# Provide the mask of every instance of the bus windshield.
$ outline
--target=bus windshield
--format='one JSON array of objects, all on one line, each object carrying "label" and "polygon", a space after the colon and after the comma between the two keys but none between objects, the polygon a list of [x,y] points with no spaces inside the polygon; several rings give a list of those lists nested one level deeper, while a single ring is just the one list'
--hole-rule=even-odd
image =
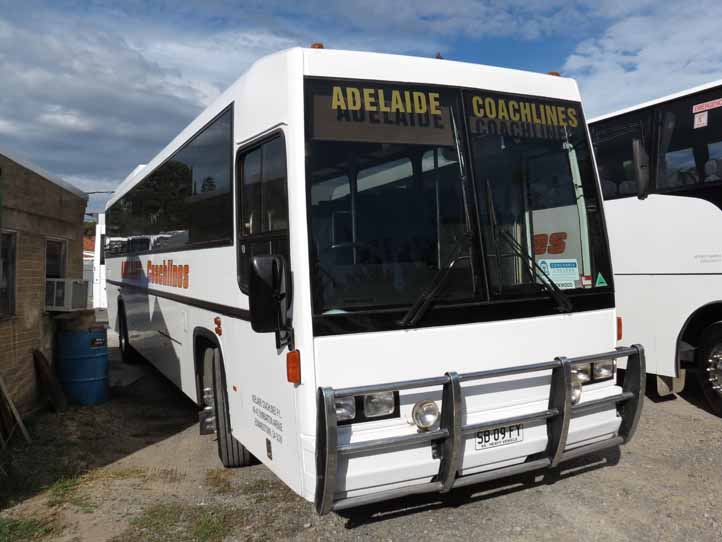
[{"label": "bus windshield", "polygon": [[609,274],[607,268],[600,268],[593,280],[596,262],[606,262],[598,197],[586,133],[578,103],[476,91],[465,93],[471,154],[477,187],[478,203],[491,297],[510,297],[530,294],[544,278],[565,290],[606,285]]},{"label": "bus windshield", "polygon": [[306,147],[310,238],[314,312],[317,316],[408,307],[425,294],[441,271],[449,268],[443,290],[435,291],[435,304],[488,303],[504,298],[549,297],[549,290],[595,288],[592,276],[597,266],[604,276],[595,286],[608,287],[609,267],[595,181],[579,104],[413,85],[307,79],[306,86]]}]

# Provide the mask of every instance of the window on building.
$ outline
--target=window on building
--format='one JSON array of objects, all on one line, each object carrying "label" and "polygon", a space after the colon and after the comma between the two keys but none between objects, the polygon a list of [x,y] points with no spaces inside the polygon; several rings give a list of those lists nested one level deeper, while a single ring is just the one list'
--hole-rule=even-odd
[{"label": "window on building", "polygon": [[282,136],[278,136],[260,145],[238,155],[237,168],[241,189],[239,193],[241,214],[239,212],[238,279],[242,290],[246,291],[251,258],[256,255],[280,254],[288,258],[289,253],[288,240],[288,202],[286,184],[286,168],[285,143]]},{"label": "window on building", "polygon": [[66,242],[61,240],[46,240],[46,278],[62,278],[65,276],[66,262]]},{"label": "window on building", "polygon": [[16,259],[16,234],[4,232],[0,234],[0,317],[12,316],[15,312],[15,281]]}]

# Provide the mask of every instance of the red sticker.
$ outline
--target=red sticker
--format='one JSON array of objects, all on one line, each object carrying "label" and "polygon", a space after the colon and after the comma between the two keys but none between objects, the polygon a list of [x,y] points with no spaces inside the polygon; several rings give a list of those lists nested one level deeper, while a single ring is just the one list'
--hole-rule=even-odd
[{"label": "red sticker", "polygon": [[717,99],[695,105],[694,104],[692,113],[697,113],[714,109],[722,107],[722,98]]}]

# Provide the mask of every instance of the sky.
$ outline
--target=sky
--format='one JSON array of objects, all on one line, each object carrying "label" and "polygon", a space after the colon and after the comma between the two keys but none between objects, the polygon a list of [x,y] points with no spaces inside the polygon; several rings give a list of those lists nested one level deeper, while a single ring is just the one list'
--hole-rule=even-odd
[{"label": "sky", "polygon": [[[146,163],[242,73],[254,60],[271,52],[321,41],[329,48],[433,56],[438,52],[448,59],[541,72],[558,71],[579,81],[587,118],[722,78],[722,4],[719,0],[679,1],[661,0],[445,0],[438,2],[415,0],[278,1],[174,0],[143,1],[65,0],[0,0],[0,146],[24,157],[86,191],[113,190],[138,163]],[[100,194],[90,197],[88,211],[100,211],[109,196]]]}]

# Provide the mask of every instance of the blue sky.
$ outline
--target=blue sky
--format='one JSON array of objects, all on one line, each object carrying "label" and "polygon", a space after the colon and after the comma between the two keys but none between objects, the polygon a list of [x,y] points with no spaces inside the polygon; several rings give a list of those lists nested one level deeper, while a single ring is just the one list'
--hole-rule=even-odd
[{"label": "blue sky", "polygon": [[[327,47],[428,56],[440,52],[445,58],[543,72],[555,70],[579,80],[588,118],[722,77],[722,1],[673,2],[668,0],[513,0],[499,1],[445,0],[441,2],[370,0],[286,2],[274,0],[239,2],[220,0],[188,1],[96,0],[0,1],[0,146],[22,155],[85,190],[112,190],[137,164],[149,161],[155,154],[258,57],[280,49],[322,41]],[[97,195],[90,200],[90,210],[101,209],[106,197]]]}]

